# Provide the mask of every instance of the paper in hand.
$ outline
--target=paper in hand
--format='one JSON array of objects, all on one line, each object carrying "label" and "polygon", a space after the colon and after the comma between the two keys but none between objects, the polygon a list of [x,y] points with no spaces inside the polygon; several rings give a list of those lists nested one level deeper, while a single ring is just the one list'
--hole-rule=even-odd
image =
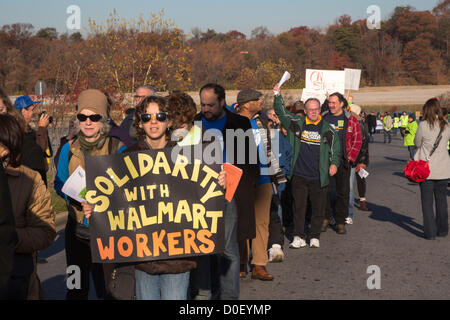
[{"label": "paper in hand", "polygon": [[73,199],[81,203],[85,201],[84,197],[86,192],[86,174],[84,169],[79,165],[72,174],[67,180],[62,188],[62,192]]},{"label": "paper in hand", "polygon": [[[288,80],[289,80],[291,76],[289,72],[287,71],[286,70],[282,77],[278,84],[278,86],[279,90],[283,84]],[[278,91],[273,92],[276,94],[277,94],[280,92]]]},{"label": "paper in hand", "polygon": [[368,171],[367,171],[364,169],[360,169],[358,172],[359,176],[363,179],[364,179],[369,175]]}]

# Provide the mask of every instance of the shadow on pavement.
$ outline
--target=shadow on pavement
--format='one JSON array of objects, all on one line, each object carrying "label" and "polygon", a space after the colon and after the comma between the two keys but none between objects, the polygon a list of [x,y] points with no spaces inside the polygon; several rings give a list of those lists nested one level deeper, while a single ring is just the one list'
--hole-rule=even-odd
[{"label": "shadow on pavement", "polygon": [[65,231],[64,229],[58,232],[58,236],[56,240],[51,246],[44,250],[38,252],[40,253],[38,254],[39,258],[46,259],[64,250],[65,250]]},{"label": "shadow on pavement", "polygon": [[404,162],[406,163],[406,159],[401,159],[389,157],[385,156],[384,158],[387,160],[393,161]]},{"label": "shadow on pavement", "polygon": [[413,218],[393,212],[390,208],[382,206],[377,205],[372,203],[368,203],[368,209],[373,212],[368,217],[375,220],[382,221],[390,222],[394,224],[420,238],[424,238],[423,227],[422,225],[415,222]]},{"label": "shadow on pavement", "polygon": [[46,280],[47,281],[42,282],[42,286],[44,291],[44,300],[63,300],[65,299],[66,291],[66,280],[64,275],[58,275],[56,276],[51,278]]}]

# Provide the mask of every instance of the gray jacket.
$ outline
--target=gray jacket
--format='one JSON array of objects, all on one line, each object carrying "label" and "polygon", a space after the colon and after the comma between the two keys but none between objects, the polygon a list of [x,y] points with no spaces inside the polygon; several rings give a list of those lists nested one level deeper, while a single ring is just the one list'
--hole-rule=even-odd
[{"label": "gray jacket", "polygon": [[[450,139],[450,125],[447,124],[442,134],[442,138],[437,148],[431,157],[429,161],[430,174],[427,180],[435,180],[450,179],[450,157],[447,150],[447,144]],[[414,160],[426,160],[430,153],[436,140],[440,130],[439,126],[437,122],[432,131],[426,121],[420,121],[415,137],[414,144],[418,149],[414,157]]]}]

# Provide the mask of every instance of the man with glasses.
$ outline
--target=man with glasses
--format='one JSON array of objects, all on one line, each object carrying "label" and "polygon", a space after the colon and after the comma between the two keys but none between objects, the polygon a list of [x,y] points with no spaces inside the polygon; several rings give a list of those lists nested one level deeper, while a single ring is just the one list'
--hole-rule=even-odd
[{"label": "man with glasses", "polygon": [[[133,125],[135,118],[135,108],[128,108],[125,112],[126,116],[120,125],[120,128],[129,133],[129,134],[132,139],[136,139],[136,131]],[[145,97],[150,96],[156,95],[156,91],[155,88],[149,85],[140,85],[136,90],[136,92],[134,96],[135,106],[139,104]]]},{"label": "man with glasses", "polygon": [[320,248],[320,236],[322,223],[325,212],[325,206],[327,195],[327,188],[331,177],[335,175],[340,162],[340,145],[338,136],[334,130],[320,115],[320,101],[314,98],[308,99],[305,103],[305,110],[306,116],[295,115],[287,111],[277,84],[275,88],[274,109],[283,126],[287,129],[287,137],[294,150],[294,155],[292,159],[292,168],[289,177],[292,183],[292,190],[294,202],[294,238],[289,247],[296,249],[306,247],[306,236],[304,228],[308,197],[311,202],[312,213],[311,218],[311,226],[309,235],[311,248]]}]

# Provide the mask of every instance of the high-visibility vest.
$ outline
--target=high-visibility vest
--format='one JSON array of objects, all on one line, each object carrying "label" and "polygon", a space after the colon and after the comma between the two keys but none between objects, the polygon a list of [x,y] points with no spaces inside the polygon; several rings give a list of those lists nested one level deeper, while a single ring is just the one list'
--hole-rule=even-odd
[{"label": "high-visibility vest", "polygon": [[[383,126],[384,130],[389,131],[392,129],[392,118],[389,116],[385,116],[383,120]],[[388,127],[387,121],[389,117],[390,124]]]},{"label": "high-visibility vest", "polygon": [[399,117],[394,117],[394,126],[393,124],[394,128],[398,128],[400,123],[400,121]]},{"label": "high-visibility vest", "polygon": [[401,123],[401,127],[407,128],[406,127],[408,124],[408,117],[409,119],[408,115],[402,115],[400,118]]}]

